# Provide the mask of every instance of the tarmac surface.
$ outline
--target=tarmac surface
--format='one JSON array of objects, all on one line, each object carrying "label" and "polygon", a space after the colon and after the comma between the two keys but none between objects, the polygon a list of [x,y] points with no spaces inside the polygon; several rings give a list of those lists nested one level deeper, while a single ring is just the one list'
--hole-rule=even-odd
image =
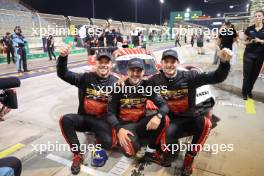
[{"label": "tarmac surface", "polygon": [[[63,151],[60,145],[67,146],[60,132],[58,121],[60,116],[64,114],[76,112],[78,105],[78,92],[76,88],[64,82],[58,78],[55,72],[55,61],[41,60],[29,61],[29,68],[33,73],[21,74],[21,87],[17,89],[19,109],[13,110],[5,116],[6,120],[0,123],[0,157],[11,155],[16,156],[22,160],[23,164],[22,176],[66,176],[71,175],[69,167],[71,164],[72,153],[66,150]],[[207,141],[208,149],[201,152],[195,160],[196,169],[193,176],[262,176],[262,162],[264,159],[263,146],[264,148],[264,122],[262,118],[264,113],[262,94],[264,80],[260,78],[258,79],[253,92],[255,96],[254,100],[243,101],[239,93],[241,91],[242,69],[241,58],[238,58],[237,62],[233,65],[228,78],[223,83],[210,87],[216,99],[216,104],[214,108],[213,113],[221,119],[216,128],[212,130]],[[141,166],[137,166],[136,160],[126,158],[118,151],[108,151],[109,159],[104,167],[100,168],[94,168],[90,166],[90,152],[86,157],[86,165],[82,167],[82,172],[78,175],[92,175],[96,176],[113,175],[143,175],[147,176],[162,175],[179,175],[182,164],[183,151],[179,154],[172,167],[168,168],[162,168],[155,164]],[[213,44],[207,43],[205,55],[197,55],[196,50],[189,45],[181,47],[175,48],[179,53],[183,65],[194,65],[201,68],[205,71],[216,69],[217,65],[212,65],[214,53],[214,49]],[[69,56],[71,70],[77,72],[83,72],[88,69],[86,57],[85,53],[84,55],[73,55]],[[14,69],[14,65],[8,65],[0,64],[0,77],[17,74]],[[86,135],[79,133],[78,135],[83,143],[94,143],[94,139],[92,134]],[[153,53],[159,58],[165,48],[173,48],[172,44],[165,46],[160,46],[152,49]],[[229,146],[231,151],[220,151],[220,146]],[[183,138],[182,142],[188,142],[188,138]],[[45,70],[42,72],[38,72],[39,69]]]}]

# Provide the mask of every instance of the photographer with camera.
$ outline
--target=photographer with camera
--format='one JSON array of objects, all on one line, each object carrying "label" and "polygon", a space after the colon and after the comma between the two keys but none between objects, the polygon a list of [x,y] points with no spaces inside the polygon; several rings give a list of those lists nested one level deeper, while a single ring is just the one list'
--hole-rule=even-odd
[{"label": "photographer with camera", "polygon": [[[11,77],[7,78],[0,78],[0,121],[3,120],[3,116],[11,110],[9,109],[17,109],[17,99],[16,92],[11,88],[19,87],[20,85],[20,81],[18,78],[14,77]],[[22,166],[21,162],[18,158],[14,157],[6,157],[0,159],[0,176],[20,176],[22,168]]]},{"label": "photographer with camera", "polygon": [[17,70],[18,72],[22,72],[21,67],[21,62],[23,62],[23,71],[25,72],[29,72],[29,70],[27,68],[27,62],[25,46],[26,42],[27,42],[25,38],[22,34],[22,30],[21,30],[20,26],[16,26],[14,30],[14,34],[12,35],[12,39],[13,45],[15,49],[17,64]]},{"label": "photographer with camera", "polygon": [[254,16],[255,24],[251,26],[248,27],[245,32],[245,36],[246,36],[245,40],[246,48],[244,53],[243,68],[243,78],[242,95],[244,100],[246,100],[249,98],[253,98],[252,91],[261,69],[263,63],[264,57],[263,55],[264,51],[264,27],[263,23],[264,17],[264,11],[260,10],[255,12]]},{"label": "photographer with camera", "polygon": [[16,92],[11,88],[19,87],[20,85],[20,81],[18,78],[14,77],[10,77],[8,78],[0,78],[0,121],[1,121],[5,120],[3,119],[4,115],[11,111],[9,110],[11,109],[17,109],[17,99]]}]

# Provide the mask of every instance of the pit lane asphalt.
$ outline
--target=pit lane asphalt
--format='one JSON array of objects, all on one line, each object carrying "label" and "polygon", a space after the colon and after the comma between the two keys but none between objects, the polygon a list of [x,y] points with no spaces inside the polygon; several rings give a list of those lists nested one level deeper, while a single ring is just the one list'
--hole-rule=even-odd
[{"label": "pit lane asphalt", "polygon": [[[60,143],[65,144],[58,125],[59,116],[68,113],[76,112],[78,103],[77,97],[78,93],[76,88],[60,80],[54,72],[47,74],[22,80],[21,88],[17,89],[19,109],[11,112],[6,117],[6,121],[0,123],[0,152],[19,143],[24,144],[24,146],[12,154],[23,160],[23,175],[28,176],[36,176],[41,175],[45,176],[58,175],[70,175],[69,168],[60,163],[47,158],[48,154],[52,154],[62,157],[67,160],[71,160],[71,152],[45,152],[39,155],[36,151],[32,151],[34,144],[47,144],[49,140],[53,144]],[[247,113],[245,106],[245,102],[239,97],[228,92],[213,88],[213,93],[216,97],[217,103],[214,109],[214,113],[222,119],[216,128],[211,133],[207,142],[209,144],[234,144],[234,151],[230,152],[220,152],[217,154],[213,154],[213,150],[206,152],[201,152],[195,162],[197,167],[196,171],[194,175],[203,175],[207,176],[222,175],[238,175],[243,176],[254,175],[258,176],[262,175],[262,166],[260,161],[263,161],[263,142],[264,138],[262,114],[263,114],[263,103],[256,101],[254,103],[256,114]],[[144,175],[155,175],[158,173],[161,175],[174,175],[175,168],[161,168],[155,165],[150,167],[145,167]],[[120,154],[113,152],[106,166],[98,170],[104,172],[108,172],[119,162]],[[206,66],[211,59],[207,54],[197,60],[197,65]],[[182,57],[186,58],[185,62],[188,62],[189,55],[192,48],[190,48],[186,51],[182,48]],[[87,67],[73,68],[73,71],[80,72],[84,71]],[[131,175],[131,168],[128,168],[123,175]],[[155,53],[159,57],[161,51]],[[82,140],[86,140],[81,133]],[[81,175],[87,175],[84,171]],[[174,164],[179,167],[180,163]]]}]

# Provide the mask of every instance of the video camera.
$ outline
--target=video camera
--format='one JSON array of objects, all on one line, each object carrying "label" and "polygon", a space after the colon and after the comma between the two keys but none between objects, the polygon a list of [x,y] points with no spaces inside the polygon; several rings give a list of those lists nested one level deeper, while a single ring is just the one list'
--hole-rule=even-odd
[{"label": "video camera", "polygon": [[17,101],[17,97],[16,92],[11,88],[15,88],[20,86],[20,80],[16,77],[9,77],[7,78],[0,78],[0,91],[1,89],[0,96],[0,103],[1,103],[8,108],[13,109],[17,109],[18,107]]}]

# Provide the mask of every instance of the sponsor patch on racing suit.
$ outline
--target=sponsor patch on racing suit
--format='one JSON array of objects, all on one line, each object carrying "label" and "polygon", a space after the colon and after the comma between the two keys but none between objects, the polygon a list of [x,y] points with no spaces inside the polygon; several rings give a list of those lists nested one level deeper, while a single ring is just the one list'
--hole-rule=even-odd
[{"label": "sponsor patch on racing suit", "polygon": [[95,72],[75,73],[68,70],[67,65],[67,58],[63,58],[60,56],[58,60],[57,67],[57,73],[60,78],[69,83],[78,87],[79,99],[79,103],[78,114],[87,115],[85,114],[93,115],[97,117],[105,117],[107,109],[107,105],[108,97],[104,88],[111,86],[113,86],[117,79],[114,75],[110,75],[106,78],[102,78],[98,76]]},{"label": "sponsor patch on racing suit", "polygon": [[152,86],[166,86],[168,90],[162,90],[160,93],[167,102],[169,107],[170,111],[169,115],[175,116],[183,116],[192,117],[198,115],[195,108],[196,96],[196,88],[205,85],[210,84],[214,84],[219,83],[225,80],[227,76],[230,69],[230,63],[224,63],[220,62],[219,66],[216,71],[200,73],[194,70],[188,71],[177,70],[176,76],[172,78],[167,78],[163,71],[153,76],[149,81]]},{"label": "sponsor patch on racing suit", "polygon": [[[110,124],[118,131],[123,123],[131,123],[140,121],[140,119],[144,117],[146,112],[146,105],[147,99],[151,100],[158,108],[158,112],[156,113],[160,113],[164,118],[168,110],[168,108],[165,101],[164,100],[161,96],[154,93],[154,92],[149,96],[143,92],[138,91],[136,90],[140,87],[145,87],[149,85],[148,81],[144,80],[142,80],[140,84],[136,87],[135,92],[127,93],[113,93],[109,99],[108,109],[108,113],[107,117]],[[132,86],[127,79],[124,86]]]}]

